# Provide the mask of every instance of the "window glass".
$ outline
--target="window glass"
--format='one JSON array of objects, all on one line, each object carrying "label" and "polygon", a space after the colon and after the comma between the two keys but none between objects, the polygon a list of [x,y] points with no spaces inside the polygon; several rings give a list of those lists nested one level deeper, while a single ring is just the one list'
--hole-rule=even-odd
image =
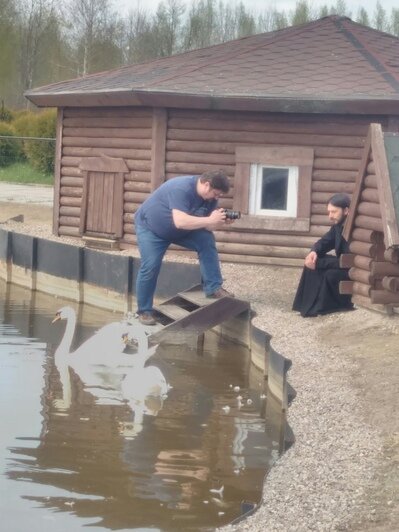
[{"label": "window glass", "polygon": [[298,186],[298,167],[286,166],[279,166],[252,164],[250,172],[250,200],[249,213],[257,215],[288,217],[297,217]]},{"label": "window glass", "polygon": [[288,168],[278,168],[262,167],[262,182],[261,203],[260,208],[265,209],[280,210],[287,211],[288,180]]}]

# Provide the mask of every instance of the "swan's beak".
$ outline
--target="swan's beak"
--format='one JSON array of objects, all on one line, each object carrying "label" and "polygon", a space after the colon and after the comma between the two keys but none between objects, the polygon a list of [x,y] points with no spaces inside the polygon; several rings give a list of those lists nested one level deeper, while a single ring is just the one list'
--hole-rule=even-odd
[{"label": "swan's beak", "polygon": [[57,312],[54,319],[53,319],[51,323],[55,323],[57,321],[61,319],[61,316],[59,312]]}]

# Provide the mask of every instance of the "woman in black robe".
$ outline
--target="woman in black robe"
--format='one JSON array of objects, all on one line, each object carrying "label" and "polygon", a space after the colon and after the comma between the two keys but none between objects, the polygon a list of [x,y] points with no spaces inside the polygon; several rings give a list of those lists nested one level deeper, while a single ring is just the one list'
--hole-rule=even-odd
[{"label": "woman in black robe", "polygon": [[[349,245],[342,236],[343,226],[349,210],[350,200],[349,196],[345,194],[335,194],[329,201],[327,208],[329,217],[333,224],[329,231],[313,245],[310,252],[305,259],[305,264],[293,304],[293,310],[298,311],[304,317],[310,317],[333,312],[353,309],[350,295],[343,295],[339,293],[339,281],[349,280],[348,269],[339,268],[339,258],[341,254],[349,252]],[[326,254],[335,249],[335,256]]]}]

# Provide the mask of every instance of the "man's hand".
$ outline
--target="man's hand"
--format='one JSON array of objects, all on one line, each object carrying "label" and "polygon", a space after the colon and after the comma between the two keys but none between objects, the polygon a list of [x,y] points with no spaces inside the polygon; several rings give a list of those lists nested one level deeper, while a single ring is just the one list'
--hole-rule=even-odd
[{"label": "man's hand", "polygon": [[208,216],[202,217],[190,215],[182,211],[176,209],[172,209],[172,216],[174,224],[178,229],[192,230],[201,229],[206,229],[211,231],[215,229],[218,229],[225,225],[226,215],[223,209],[216,209]]},{"label": "man's hand", "polygon": [[313,270],[315,270],[316,269],[317,257],[318,259],[317,254],[315,251],[312,251],[306,256],[305,261],[305,266],[310,269]]}]

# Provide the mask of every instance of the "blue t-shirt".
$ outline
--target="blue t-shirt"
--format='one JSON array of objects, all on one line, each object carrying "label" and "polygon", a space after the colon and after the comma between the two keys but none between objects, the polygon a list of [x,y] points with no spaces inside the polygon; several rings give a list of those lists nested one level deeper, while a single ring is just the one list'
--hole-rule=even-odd
[{"label": "blue t-shirt", "polygon": [[187,234],[189,230],[177,229],[173,222],[172,213],[172,209],[176,209],[193,216],[207,216],[217,207],[217,199],[205,200],[199,196],[196,190],[197,182],[200,176],[182,176],[173,178],[164,183],[149,196],[140,207],[135,215],[135,224],[143,226],[150,230],[159,237],[170,241],[174,241],[178,240]]}]

